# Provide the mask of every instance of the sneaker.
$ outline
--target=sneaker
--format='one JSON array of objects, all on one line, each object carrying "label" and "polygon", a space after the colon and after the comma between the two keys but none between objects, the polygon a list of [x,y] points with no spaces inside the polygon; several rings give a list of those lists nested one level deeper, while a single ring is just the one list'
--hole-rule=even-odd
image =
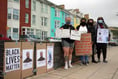
[{"label": "sneaker", "polygon": [[71,69],[73,67],[70,63],[69,66]]},{"label": "sneaker", "polygon": [[91,62],[93,63],[98,63],[98,62],[94,60],[94,61]]},{"label": "sneaker", "polygon": [[68,68],[68,66],[65,66],[64,69],[67,70]]},{"label": "sneaker", "polygon": [[104,60],[103,61],[104,63],[108,63],[108,61]]}]

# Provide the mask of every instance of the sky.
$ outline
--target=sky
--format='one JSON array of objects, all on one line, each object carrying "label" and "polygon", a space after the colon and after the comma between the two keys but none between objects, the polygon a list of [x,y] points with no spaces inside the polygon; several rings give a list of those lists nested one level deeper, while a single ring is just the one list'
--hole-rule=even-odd
[{"label": "sky", "polygon": [[97,17],[101,16],[104,17],[105,23],[109,26],[113,26],[111,27],[115,26],[118,27],[118,16],[116,16],[118,13],[118,0],[48,0],[58,5],[64,4],[66,9],[74,9],[78,8],[80,11],[81,12],[85,14],[89,14],[90,18],[93,18],[96,22]]}]

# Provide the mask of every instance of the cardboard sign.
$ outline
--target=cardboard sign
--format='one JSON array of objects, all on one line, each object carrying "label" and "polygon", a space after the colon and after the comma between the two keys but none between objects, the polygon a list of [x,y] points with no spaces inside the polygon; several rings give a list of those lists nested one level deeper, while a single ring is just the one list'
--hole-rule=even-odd
[{"label": "cardboard sign", "polygon": [[37,50],[37,67],[47,66],[46,65],[46,49],[41,49]]},{"label": "cardboard sign", "polygon": [[20,48],[8,48],[6,49],[5,50],[5,72],[8,72],[18,70],[20,69]]},{"label": "cardboard sign", "polygon": [[70,38],[70,30],[68,29],[62,29],[62,30],[58,28],[56,30],[56,36],[54,37],[59,38]]},{"label": "cardboard sign", "polygon": [[22,68],[23,70],[32,68],[33,64],[33,49],[24,49],[22,52]]},{"label": "cardboard sign", "polygon": [[79,31],[71,30],[71,34],[70,39],[76,40],[80,40],[81,38],[81,32]]},{"label": "cardboard sign", "polygon": [[49,69],[53,68],[53,64],[54,66],[53,61],[53,55],[54,53],[53,48],[54,50],[53,46],[47,46],[47,69]]},{"label": "cardboard sign", "polygon": [[108,43],[109,31],[108,29],[98,29],[97,32],[97,43]]},{"label": "cardboard sign", "polygon": [[77,56],[86,55],[91,55],[92,53],[92,47],[91,38],[91,34],[89,33],[85,33],[87,34],[82,34],[81,39],[81,41],[75,41],[75,46],[76,54]]}]

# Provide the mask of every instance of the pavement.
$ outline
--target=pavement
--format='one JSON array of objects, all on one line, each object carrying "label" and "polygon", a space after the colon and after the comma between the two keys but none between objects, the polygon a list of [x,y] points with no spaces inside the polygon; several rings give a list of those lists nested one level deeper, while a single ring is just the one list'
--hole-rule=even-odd
[{"label": "pavement", "polygon": [[[79,63],[73,64],[73,67],[68,69],[69,70],[65,70],[62,68],[60,68],[56,70],[54,70],[50,72],[35,76],[27,78],[28,79],[118,79],[118,48],[117,46],[115,47],[108,47],[107,52],[108,53],[107,57],[108,63],[103,63],[101,60],[101,62],[96,64],[92,63],[91,63],[87,66],[80,66]],[[102,56],[101,57],[102,59]]]}]

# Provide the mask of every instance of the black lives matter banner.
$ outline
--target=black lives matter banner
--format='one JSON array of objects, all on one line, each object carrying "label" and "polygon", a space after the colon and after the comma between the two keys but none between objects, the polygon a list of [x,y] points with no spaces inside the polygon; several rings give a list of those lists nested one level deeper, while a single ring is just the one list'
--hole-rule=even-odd
[{"label": "black lives matter banner", "polygon": [[9,48],[5,49],[5,72],[11,72],[9,71],[19,70],[20,68],[20,48]]}]

